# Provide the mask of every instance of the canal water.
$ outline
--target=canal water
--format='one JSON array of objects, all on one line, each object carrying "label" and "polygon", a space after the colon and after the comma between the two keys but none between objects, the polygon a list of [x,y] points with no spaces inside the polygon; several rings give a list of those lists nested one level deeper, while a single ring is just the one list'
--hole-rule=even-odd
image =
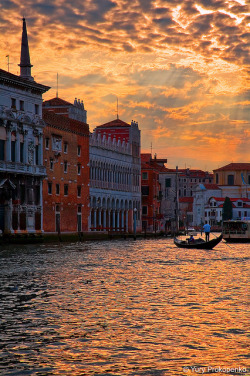
[{"label": "canal water", "polygon": [[145,239],[61,244],[55,245],[3,246],[0,250],[0,375],[15,375],[112,376],[149,376],[211,374],[247,374],[247,333],[248,325],[247,308],[249,244],[228,245],[221,242],[213,251],[177,249],[171,239]]}]

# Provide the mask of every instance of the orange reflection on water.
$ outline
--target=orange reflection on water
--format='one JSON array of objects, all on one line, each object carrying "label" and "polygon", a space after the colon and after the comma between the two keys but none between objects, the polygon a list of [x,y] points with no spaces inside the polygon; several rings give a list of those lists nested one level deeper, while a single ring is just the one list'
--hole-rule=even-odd
[{"label": "orange reflection on water", "polygon": [[[235,245],[232,250],[222,243],[211,251],[177,249],[171,241],[163,239],[132,242],[124,241],[97,243],[85,245],[65,245],[64,249],[59,250],[55,247],[52,254],[43,253],[45,269],[34,284],[39,292],[27,310],[22,313],[23,324],[28,317],[30,321],[19,330],[25,332],[23,339],[25,351],[9,346],[8,353],[15,352],[19,357],[18,370],[22,361],[28,369],[36,364],[37,370],[47,369],[53,375],[161,375],[184,375],[183,366],[216,366],[227,367],[246,366],[247,354],[247,258],[248,245]],[[33,256],[33,268],[38,263]],[[37,268],[31,279],[39,273]],[[189,368],[185,374],[192,374]]]}]

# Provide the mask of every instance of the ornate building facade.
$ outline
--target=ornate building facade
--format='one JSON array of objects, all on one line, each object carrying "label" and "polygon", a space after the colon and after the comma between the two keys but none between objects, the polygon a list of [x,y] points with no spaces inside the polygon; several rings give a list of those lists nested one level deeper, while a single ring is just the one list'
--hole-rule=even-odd
[{"label": "ornate building facade", "polygon": [[96,128],[90,138],[90,205],[89,228],[92,231],[132,232],[141,230],[141,186],[140,131],[138,127],[138,123],[132,121],[131,124],[126,123],[119,119],[109,122]]},{"label": "ornate building facade", "polygon": [[44,123],[42,120],[42,94],[49,90],[48,86],[43,85],[36,83],[31,75],[31,68],[29,52],[27,32],[25,19],[23,19],[22,45],[21,50],[20,77],[0,69],[0,229],[4,234],[13,233],[33,233],[42,231],[43,212],[42,203],[42,181],[46,174],[43,164],[43,133]]},{"label": "ornate building facade", "polygon": [[89,126],[85,123],[60,114],[59,116],[53,111],[49,111],[47,105],[43,111],[43,119],[46,124],[44,131],[44,163],[47,175],[44,181],[43,189],[44,209],[44,232],[68,233],[72,233],[88,231],[89,201]]}]

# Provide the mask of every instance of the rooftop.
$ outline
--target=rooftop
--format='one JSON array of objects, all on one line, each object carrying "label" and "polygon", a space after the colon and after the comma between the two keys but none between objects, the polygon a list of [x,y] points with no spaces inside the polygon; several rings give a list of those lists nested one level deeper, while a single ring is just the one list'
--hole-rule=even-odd
[{"label": "rooftop", "polygon": [[238,171],[245,170],[250,171],[250,163],[231,163],[227,165],[217,169],[213,170],[214,172],[223,171]]}]

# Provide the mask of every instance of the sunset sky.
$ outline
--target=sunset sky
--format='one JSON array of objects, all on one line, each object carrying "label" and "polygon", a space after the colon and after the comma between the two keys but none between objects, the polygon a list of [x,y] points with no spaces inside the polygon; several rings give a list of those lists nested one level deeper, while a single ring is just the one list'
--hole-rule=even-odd
[{"label": "sunset sky", "polygon": [[210,171],[232,162],[250,162],[250,101],[249,68],[250,8],[248,0],[84,0],[36,0],[0,0],[0,68],[7,70],[7,54],[9,58],[11,73],[19,74],[22,17],[26,17],[33,77],[38,82],[52,87],[43,99],[56,97],[57,72],[59,76],[59,97],[70,102],[76,97],[84,101],[90,131],[96,126],[116,118],[117,96],[119,100],[119,118],[127,122],[138,121],[142,136],[142,152],[150,152],[157,153],[158,158],[168,158],[168,167],[199,168]]}]

